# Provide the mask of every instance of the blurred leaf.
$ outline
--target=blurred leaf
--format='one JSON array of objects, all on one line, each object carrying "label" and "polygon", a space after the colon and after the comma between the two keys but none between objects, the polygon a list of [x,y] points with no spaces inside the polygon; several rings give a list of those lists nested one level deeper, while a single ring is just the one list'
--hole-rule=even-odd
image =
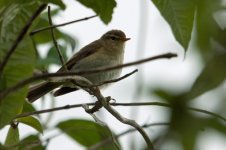
[{"label": "blurred leaf", "polygon": [[76,46],[76,42],[75,38],[68,34],[62,33],[63,34],[63,38],[66,44],[69,45],[70,45],[72,52],[74,51]]},{"label": "blurred leaf", "polygon": [[[0,51],[0,61],[5,56],[9,49],[15,41],[20,32],[27,22],[27,21],[33,14],[39,6],[38,4],[33,2],[21,4],[13,4],[7,7],[4,12],[0,17],[0,46],[1,44]],[[27,78],[27,77],[31,76],[34,65],[35,59],[35,52],[33,48],[31,40],[26,36],[20,43],[15,51],[10,58],[8,62],[3,71],[3,73],[0,79],[0,90],[10,87],[14,85],[23,79]],[[26,87],[16,91],[6,97],[1,101],[0,106],[0,128],[4,127],[7,124],[18,114],[22,111],[22,109],[27,92],[27,85]]]},{"label": "blurred leaf", "polygon": [[22,140],[21,139],[21,143],[24,143],[20,145],[19,150],[29,150],[27,149],[34,150],[43,150],[47,149],[43,146],[41,141],[37,135],[30,135],[26,137]]},{"label": "blurred leaf", "polygon": [[[91,146],[101,141],[110,137],[112,137],[111,134],[111,133],[108,129],[108,128],[102,126],[94,122],[86,120],[81,120],[78,119],[74,120],[69,120],[62,122],[61,122],[56,126],[60,129],[73,139],[82,145],[86,146],[87,147]],[[106,145],[99,150],[115,150],[116,148],[116,147],[113,143],[109,143],[111,144]]]},{"label": "blurred leaf", "polygon": [[27,125],[37,130],[38,132],[43,133],[43,129],[41,124],[38,119],[35,118],[31,116],[27,116],[29,117],[18,118],[17,121]]},{"label": "blurred leaf", "polygon": [[185,101],[183,96],[181,97],[180,97],[171,102],[171,106],[172,106],[171,110],[172,110],[170,122],[171,122],[170,129],[169,128],[171,136],[177,135],[177,139],[173,139],[175,140],[179,140],[179,142],[183,145],[184,149],[185,150],[193,150],[196,144],[197,140],[198,132],[202,130],[204,125],[205,125],[205,119],[196,117],[187,108],[188,104],[187,105],[187,101]]},{"label": "blurred leaf", "polygon": [[210,119],[206,122],[206,126],[209,127],[210,127],[220,132],[221,133],[222,133],[226,135],[226,126],[219,121],[218,119],[214,118],[215,119]]},{"label": "blurred leaf", "polygon": [[191,35],[193,24],[195,9],[195,3],[192,1],[194,0],[152,0],[152,1],[158,9],[163,17],[164,17],[171,27],[171,28],[176,39],[185,49],[185,51],[188,47],[189,42],[191,38]]},{"label": "blurred leaf", "polygon": [[189,99],[192,99],[218,86],[226,79],[226,54],[221,54],[223,55],[218,55],[214,56],[214,58],[208,62],[203,70],[199,76],[196,80],[192,88],[188,94],[189,95],[187,95]]},{"label": "blurred leaf", "polygon": [[[54,45],[53,48],[52,46],[48,52],[46,59],[49,64],[53,64],[62,65],[61,61],[60,60],[59,56],[55,47]],[[59,45],[60,50],[63,58],[65,62],[67,60],[66,49],[63,47]]]},{"label": "blurred leaf", "polygon": [[5,148],[2,144],[1,142],[0,144],[0,150],[5,150]]},{"label": "blurred leaf", "polygon": [[220,0],[214,0],[216,1],[208,0],[201,0],[197,1],[198,5],[196,21],[197,31],[197,44],[202,55],[201,55],[204,60],[207,61],[218,51],[218,47],[217,49],[215,45],[214,47],[212,42],[214,38],[215,39],[217,43],[221,44],[222,45],[226,48],[225,40],[226,38],[226,31],[221,29],[214,18],[214,13],[215,13],[220,10],[222,6],[221,5],[222,1]]},{"label": "blurred leaf", "polygon": [[[60,65],[60,66],[62,65],[58,54],[55,47],[54,46],[52,47],[48,50],[48,54],[47,54],[46,58],[42,59],[44,58],[39,58],[37,61],[37,68],[41,70],[44,70],[49,67],[49,65],[55,64],[56,65]],[[66,63],[67,59],[66,52],[66,48],[59,45],[59,47],[61,51],[61,53]]]},{"label": "blurred leaf", "polygon": [[173,94],[165,90],[161,89],[155,89],[153,92],[153,94],[157,96],[158,98],[162,98],[161,99],[169,102],[174,100],[176,96]]},{"label": "blurred leaf", "polygon": [[[5,142],[5,146],[9,146],[14,145],[19,143],[19,132],[18,127],[13,127],[9,126],[11,127],[9,128]],[[11,150],[18,150],[18,147],[13,147],[11,148],[9,149]]]},{"label": "blurred leaf", "polygon": [[76,0],[85,6],[89,8],[93,9],[94,12],[96,12],[96,14],[100,16],[101,20],[106,24],[107,24],[111,21],[113,12],[113,10],[116,6],[116,4],[115,0]]}]

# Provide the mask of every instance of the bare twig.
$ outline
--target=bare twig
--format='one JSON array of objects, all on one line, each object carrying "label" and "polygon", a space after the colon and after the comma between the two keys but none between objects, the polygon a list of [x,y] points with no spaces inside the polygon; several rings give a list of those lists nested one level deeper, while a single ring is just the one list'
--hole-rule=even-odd
[{"label": "bare twig", "polygon": [[79,19],[72,21],[60,24],[56,25],[49,26],[40,28],[35,30],[30,33],[30,35],[33,35],[40,32],[51,29],[58,27],[64,26],[70,24],[83,21],[88,20],[92,18],[99,16],[97,15],[92,15],[94,16],[87,17],[80,19]]},{"label": "bare twig", "polygon": [[[27,112],[20,114],[15,117],[15,119],[18,118],[26,117],[28,116],[40,114],[51,112],[56,111],[69,109],[74,108],[82,107],[84,104],[76,104],[72,105],[67,105],[59,107],[47,109],[36,111],[31,112]],[[84,103],[87,104],[88,106],[92,106],[96,104],[94,103]]]},{"label": "bare twig", "polygon": [[[62,65],[65,71],[68,71],[67,67],[65,66],[65,62],[60,49],[55,37],[54,30],[54,28],[51,28],[51,33],[54,45],[56,49]],[[51,8],[52,7],[48,6],[48,14],[49,22],[50,26],[53,26],[51,15]]]},{"label": "bare twig", "polygon": [[[48,109],[36,111],[23,113],[16,116],[15,119],[29,116],[34,115],[45,113],[56,111],[69,109],[74,108],[82,107],[85,104],[87,104],[89,106],[94,106],[97,104],[93,103],[84,103],[84,104],[67,105],[59,107]],[[157,102],[139,102],[135,103],[108,103],[112,106],[128,106],[132,107],[136,106],[161,106],[170,108],[172,107],[171,105],[167,103]],[[217,118],[221,120],[226,122],[226,118],[223,117],[223,116],[216,114],[216,113],[201,109],[192,107],[184,107],[187,109],[193,111],[198,112],[212,116]]]},{"label": "bare twig", "polygon": [[11,47],[8,51],[0,64],[0,75],[1,75],[5,66],[9,60],[9,59],[13,53],[16,49],[19,43],[22,41],[28,30],[29,29],[33,22],[46,7],[47,5],[45,4],[43,4],[38,7],[40,8],[38,8],[27,22],[25,26],[23,28],[15,41]]},{"label": "bare twig", "polygon": [[29,84],[43,79],[47,79],[55,77],[71,76],[76,75],[92,74],[95,73],[103,72],[117,69],[131,66],[136,65],[150,61],[151,61],[164,58],[172,58],[177,56],[177,54],[172,53],[169,53],[160,55],[152,57],[151,57],[137,61],[132,62],[119,65],[111,67],[96,69],[87,71],[71,72],[52,73],[51,73],[34,76],[31,77],[21,81],[15,85],[6,89],[0,93],[0,101],[2,101],[4,97],[8,95],[9,93],[14,92],[14,91],[19,89]]},{"label": "bare twig", "polygon": [[[88,150],[96,150],[104,146],[105,145],[106,145],[113,142],[111,138],[108,138],[104,140],[99,142],[92,146],[87,149]],[[171,123],[161,122],[163,123],[159,122],[161,123],[155,123],[145,124],[140,127],[145,128],[147,128],[153,126],[167,126]],[[120,138],[120,137],[125,135],[129,133],[131,133],[138,130],[135,129],[129,129],[121,133],[116,135],[115,138],[116,139]]]},{"label": "bare twig", "polygon": [[135,69],[135,70],[119,78],[106,81],[102,82],[98,84],[91,85],[90,87],[93,87],[105,85],[105,84],[117,82],[126,78],[139,71],[137,70],[139,69]]},{"label": "bare twig", "polygon": [[[136,123],[136,121],[129,119],[128,119],[124,117],[120,114],[114,109],[109,105],[108,104],[106,105],[104,104],[103,106],[116,118],[121,122],[125,124],[129,125],[135,128],[143,137],[146,143],[149,150],[154,150],[154,147],[151,141],[146,133],[139,124]],[[103,98],[102,102],[104,100]]]}]

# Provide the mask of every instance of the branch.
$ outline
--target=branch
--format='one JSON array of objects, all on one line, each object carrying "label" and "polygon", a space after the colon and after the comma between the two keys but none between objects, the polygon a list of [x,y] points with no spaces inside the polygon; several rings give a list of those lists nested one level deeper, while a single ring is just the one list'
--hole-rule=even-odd
[{"label": "branch", "polygon": [[56,25],[49,26],[40,28],[32,31],[30,34],[31,35],[33,35],[40,32],[51,29],[55,29],[54,28],[63,26],[74,23],[83,21],[88,20],[92,18],[99,16],[97,15],[92,15],[94,16],[87,17],[80,19],[68,22]]},{"label": "branch", "polygon": [[[67,105],[59,107],[48,109],[41,110],[37,111],[23,113],[16,116],[15,119],[29,116],[34,115],[45,113],[56,111],[69,109],[74,108],[82,107],[85,104],[75,104],[73,105]],[[135,107],[142,106],[161,106],[171,108],[171,105],[166,103],[158,102],[138,102],[136,103],[108,103],[112,106],[133,106],[131,107],[137,106]],[[213,112],[197,108],[191,107],[184,107],[187,108],[189,110],[202,113],[205,114],[215,117],[225,122],[226,122],[226,118],[225,118],[222,116]],[[85,103],[86,105],[90,106],[94,106],[97,104],[95,103]]]},{"label": "branch", "polygon": [[[96,150],[104,146],[105,145],[107,145],[113,142],[112,139],[113,138],[108,138],[99,142],[94,145],[93,145],[86,150]],[[145,124],[140,127],[145,128],[147,128],[153,126],[166,126],[171,124],[169,123],[161,122],[163,123],[157,123]],[[119,134],[114,137],[116,139],[120,138],[120,137],[125,135],[129,133],[131,133],[138,130],[134,129],[129,129]]]},{"label": "branch", "polygon": [[[149,150],[154,150],[154,147],[151,141],[146,133],[139,124],[136,123],[136,121],[129,119],[128,119],[124,117],[120,114],[113,108],[109,105],[109,101],[112,99],[109,97],[104,97],[101,93],[99,89],[99,88],[95,87],[97,88],[90,88],[90,91],[91,89],[93,95],[98,99],[98,103],[99,101],[103,107],[117,119],[121,122],[125,124],[129,125],[133,127],[141,134],[145,141]],[[91,111],[86,111],[89,112]]]},{"label": "branch", "polygon": [[53,73],[44,74],[40,75],[34,76],[31,77],[21,81],[15,85],[6,89],[0,93],[0,103],[4,98],[4,97],[13,92],[29,84],[40,80],[47,79],[55,77],[60,77],[69,76],[78,75],[91,74],[95,73],[104,72],[117,69],[131,66],[136,65],[150,61],[151,61],[164,58],[172,58],[177,56],[177,54],[172,53],[168,53],[166,54],[159,55],[157,56],[151,57],[137,61],[132,62],[123,64],[121,65],[111,67],[96,69],[87,71],[71,72]]},{"label": "branch", "polygon": [[167,54],[156,55],[158,56],[149,57],[145,59],[143,59],[136,61],[132,62],[119,65],[110,67],[96,69],[84,71],[80,71],[76,73],[76,75],[91,74],[102,72],[104,72],[117,69],[124,68],[132,66],[137,65],[148,62],[149,61],[153,61],[159,59],[167,58],[168,59],[175,57],[177,57],[177,54],[171,53],[165,53]]},{"label": "branch", "polygon": [[46,7],[47,5],[45,4],[40,5],[39,7],[34,13],[23,28],[20,33],[16,40],[13,44],[11,48],[9,49],[7,53],[3,59],[3,60],[0,64],[0,75],[1,75],[5,66],[9,60],[9,59],[13,53],[16,49],[20,42],[22,41],[28,30],[32,24],[33,22]]},{"label": "branch", "polygon": [[[121,122],[125,124],[129,125],[135,128],[143,137],[146,143],[149,150],[154,150],[154,147],[151,141],[146,133],[142,128],[142,127],[139,126],[139,124],[137,124],[135,120],[133,120],[125,118],[121,115],[114,109],[109,105],[103,105],[105,108],[106,109],[116,118]],[[104,98],[102,101],[105,100]]]},{"label": "branch", "polygon": [[[51,28],[51,34],[53,41],[54,45],[56,49],[62,65],[65,71],[68,71],[67,67],[65,66],[65,62],[60,50],[60,49],[55,37],[54,30],[55,29]],[[52,26],[53,25],[51,15],[51,9],[49,5],[48,7],[48,12],[49,24]]]},{"label": "branch", "polygon": [[86,88],[90,87],[88,88],[93,87],[97,87],[110,83],[114,83],[122,80],[128,77],[137,72],[138,72],[138,69],[135,69],[135,70],[129,73],[124,75],[121,77],[114,79],[106,81],[104,81],[98,84],[89,85],[87,86],[88,85],[84,86],[82,85],[80,86]]}]

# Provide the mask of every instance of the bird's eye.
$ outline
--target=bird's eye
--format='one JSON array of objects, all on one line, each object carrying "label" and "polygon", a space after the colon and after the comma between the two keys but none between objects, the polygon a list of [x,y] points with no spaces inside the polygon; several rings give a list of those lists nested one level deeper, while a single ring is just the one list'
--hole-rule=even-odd
[{"label": "bird's eye", "polygon": [[112,36],[111,39],[112,40],[116,40],[116,37]]}]

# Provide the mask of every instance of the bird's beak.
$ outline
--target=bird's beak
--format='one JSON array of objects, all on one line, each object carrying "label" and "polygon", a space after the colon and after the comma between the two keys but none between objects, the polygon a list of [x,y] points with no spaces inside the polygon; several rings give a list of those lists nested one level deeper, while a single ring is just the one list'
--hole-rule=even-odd
[{"label": "bird's beak", "polygon": [[127,41],[131,39],[129,38],[123,38],[122,41],[126,42]]}]

